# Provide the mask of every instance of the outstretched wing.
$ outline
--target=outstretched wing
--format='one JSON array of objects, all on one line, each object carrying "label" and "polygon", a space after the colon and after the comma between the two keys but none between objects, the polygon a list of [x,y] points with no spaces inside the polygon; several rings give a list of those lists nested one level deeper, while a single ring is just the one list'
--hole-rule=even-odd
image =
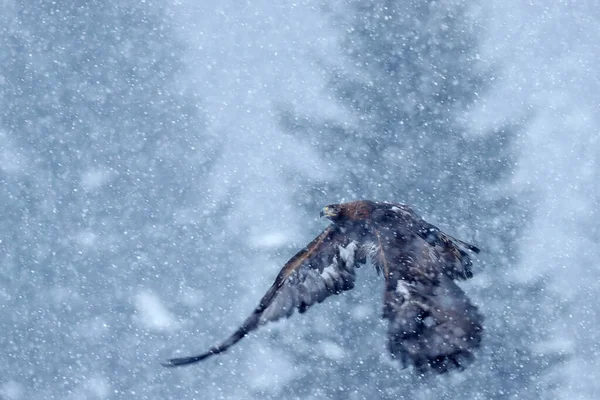
[{"label": "outstretched wing", "polygon": [[194,356],[170,359],[162,365],[169,367],[190,364],[203,360],[211,356],[225,351],[261,325],[285,317],[289,317],[296,308],[301,314],[312,305],[321,302],[329,296],[353,288],[355,280],[355,257],[358,246],[339,230],[333,223],[304,248],[289,260],[281,270],[272,285],[253,312],[235,332],[223,342],[210,348],[207,352]]},{"label": "outstretched wing", "polygon": [[442,260],[441,266],[446,274],[453,279],[464,280],[473,277],[472,268],[472,263],[469,255],[466,250],[479,253],[480,249],[473,245],[453,237],[441,231],[440,229],[424,220],[408,206],[403,204],[389,204],[391,210],[397,215],[399,220],[406,224],[409,229],[413,231],[430,245]]},{"label": "outstretched wing", "polygon": [[472,351],[479,346],[482,334],[482,317],[463,292],[446,272],[450,269],[456,268],[455,262],[460,254],[450,256],[445,252],[445,248],[429,242],[414,231],[414,227],[399,221],[389,221],[375,227],[376,253],[373,259],[384,272],[386,282],[383,317],[389,320],[388,333],[388,348],[393,357],[401,360],[404,365],[412,364],[421,372],[431,370],[441,373],[457,368],[462,368],[473,358]]}]

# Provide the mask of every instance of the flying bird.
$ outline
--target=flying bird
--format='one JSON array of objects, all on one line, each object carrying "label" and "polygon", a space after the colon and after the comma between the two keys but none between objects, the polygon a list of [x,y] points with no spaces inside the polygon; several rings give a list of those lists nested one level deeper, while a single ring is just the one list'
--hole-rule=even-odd
[{"label": "flying bird", "polygon": [[355,269],[370,262],[385,279],[382,318],[389,320],[387,332],[387,347],[392,357],[400,361],[404,367],[412,365],[421,373],[429,371],[443,373],[455,369],[462,369],[473,360],[473,352],[481,343],[483,317],[455,282],[472,277],[472,264],[467,250],[478,254],[479,248],[448,235],[422,219],[407,205],[364,200],[325,206],[320,214],[332,221],[319,235],[285,264],[272,285],[252,313],[234,333],[221,343],[198,355],[167,360],[163,365],[169,367],[191,364],[224,352],[251,332],[267,322],[290,316],[296,309],[301,314],[314,304],[323,302],[327,297],[352,289],[355,284]]}]

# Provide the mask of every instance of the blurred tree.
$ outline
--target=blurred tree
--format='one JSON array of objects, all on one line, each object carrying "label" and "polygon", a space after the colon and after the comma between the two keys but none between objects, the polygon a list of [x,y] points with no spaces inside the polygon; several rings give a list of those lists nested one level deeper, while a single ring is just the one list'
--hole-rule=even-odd
[{"label": "blurred tree", "polygon": [[[525,120],[485,134],[469,132],[464,124],[465,116],[486,88],[494,73],[478,64],[477,49],[481,28],[470,10],[472,2],[459,0],[427,1],[402,1],[373,0],[344,2],[344,14],[334,14],[333,20],[345,33],[342,48],[347,58],[347,65],[332,68],[331,89],[348,113],[343,120],[323,120],[313,116],[298,115],[288,106],[281,106],[282,124],[288,131],[312,144],[337,172],[337,179],[321,184],[299,181],[298,202],[313,207],[339,201],[362,198],[402,202],[413,205],[426,219],[457,236],[480,245],[485,252],[476,261],[476,270],[487,278],[466,287],[477,296],[487,318],[487,337],[478,362],[466,373],[486,382],[485,388],[469,379],[451,387],[443,383],[430,385],[429,391],[435,390],[435,398],[477,397],[502,398],[524,392],[530,381],[549,361],[536,356],[529,347],[542,335],[542,329],[527,321],[536,306],[520,301],[523,295],[532,300],[541,295],[540,288],[516,284],[507,272],[517,261],[517,238],[528,216],[525,206],[502,192],[503,185],[512,173],[516,155],[512,143]],[[382,366],[376,355],[384,352],[384,329],[376,314],[368,323],[341,315],[332,320],[331,340],[340,344],[349,355],[343,362],[310,377],[318,382],[309,386],[304,379],[298,390],[327,385],[330,397],[349,398],[341,388],[357,388],[358,398],[371,398],[374,389],[380,397],[405,396],[412,399],[417,393],[407,392],[407,386],[422,390],[421,386],[396,369]],[[378,279],[367,278],[368,289],[349,294],[350,302],[358,302],[382,284]],[[506,310],[517,308],[518,317]],[[376,342],[370,332],[377,332]]]},{"label": "blurred tree", "polygon": [[[114,390],[126,393],[140,383],[132,378],[147,361],[157,362],[154,350],[165,344],[165,336],[137,331],[129,316],[141,290],[172,296],[190,289],[183,279],[201,276],[219,255],[217,251],[202,252],[219,239],[219,224],[212,213],[202,213],[204,187],[204,183],[219,151],[216,140],[205,133],[200,95],[183,89],[186,72],[182,59],[185,49],[175,34],[174,23],[164,4],[134,1],[16,2],[2,16],[1,36],[0,147],[2,151],[0,207],[4,222],[0,228],[3,290],[12,293],[7,306],[2,308],[2,344],[6,351],[3,377],[15,377],[37,393],[46,393],[48,399],[56,389],[75,393],[92,375],[110,374]],[[200,278],[192,285],[200,289],[211,282]],[[114,344],[104,349],[97,338],[101,337]],[[183,271],[203,259],[201,268]],[[201,220],[204,228],[197,233],[193,225]]]},{"label": "blurred tree", "polygon": [[398,2],[378,0],[363,2],[350,2],[352,12],[349,17],[339,17],[336,22],[347,31],[342,45],[349,62],[350,68],[336,68],[331,81],[331,86],[340,102],[348,109],[351,121],[315,123],[313,118],[301,117],[290,112],[283,114],[283,122],[293,132],[299,132],[316,145],[338,170],[339,179],[329,184],[327,190],[348,199],[370,196],[413,204],[425,212],[449,208],[459,211],[471,208],[479,193],[478,182],[496,182],[510,173],[510,135],[507,131],[481,137],[468,137],[459,120],[475,101],[489,76],[477,63],[477,39],[480,28],[469,16],[469,2],[453,0],[437,2]]}]

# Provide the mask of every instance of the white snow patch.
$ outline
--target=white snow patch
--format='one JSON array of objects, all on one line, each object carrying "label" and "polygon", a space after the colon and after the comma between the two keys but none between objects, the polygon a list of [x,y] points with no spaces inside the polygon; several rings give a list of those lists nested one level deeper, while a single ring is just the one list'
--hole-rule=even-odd
[{"label": "white snow patch", "polygon": [[166,331],[174,328],[176,324],[173,316],[162,303],[158,297],[153,293],[149,291],[142,291],[136,295],[135,300],[136,316],[133,318],[140,324],[149,329],[159,331]]},{"label": "white snow patch", "polygon": [[358,305],[354,307],[353,307],[351,311],[351,315],[352,319],[356,320],[361,321],[365,320],[369,318],[373,315],[373,312],[370,307],[369,307],[365,305]]},{"label": "white snow patch", "polygon": [[24,392],[23,388],[21,384],[13,380],[8,380],[0,385],[0,394],[1,398],[9,400],[15,400],[19,399],[24,398]]},{"label": "white snow patch", "polygon": [[97,398],[101,399],[104,398],[108,398],[111,393],[111,386],[108,380],[105,377],[97,376],[91,378],[85,385],[88,392]]},{"label": "white snow patch", "polygon": [[94,233],[88,230],[84,230],[77,233],[76,233],[74,238],[75,240],[80,246],[88,248],[92,247],[97,241],[97,235]]},{"label": "white snow patch", "polygon": [[0,287],[0,307],[4,307],[8,305],[8,303],[12,300],[12,296],[13,296],[9,291],[4,288]]},{"label": "white snow patch", "polygon": [[562,354],[572,354],[576,351],[576,346],[573,341],[566,337],[556,337],[549,340],[535,344],[532,347],[533,350],[540,354],[547,354],[551,353]]},{"label": "white snow patch", "polygon": [[8,148],[0,149],[0,171],[9,174],[14,174],[18,173],[23,172],[23,168],[26,163],[24,158],[19,153],[12,151]]},{"label": "white snow patch", "polygon": [[89,191],[95,190],[106,184],[112,177],[112,174],[109,170],[102,168],[93,168],[89,169],[82,174],[80,183],[84,190]]},{"label": "white snow patch", "polygon": [[273,350],[269,347],[265,347],[261,346],[258,351],[259,352],[250,358],[258,361],[256,366],[250,369],[248,376],[249,385],[253,390],[262,391],[277,392],[283,388],[296,377],[297,373],[296,367],[287,354]]},{"label": "white snow patch", "polygon": [[323,355],[328,358],[335,361],[339,361],[343,359],[346,355],[345,351],[342,347],[335,343],[331,341],[325,341],[319,343],[320,350]]},{"label": "white snow patch", "polygon": [[275,231],[255,235],[251,236],[248,240],[250,245],[257,248],[262,248],[266,249],[273,248],[277,248],[282,246],[289,242],[289,233],[282,231]]}]

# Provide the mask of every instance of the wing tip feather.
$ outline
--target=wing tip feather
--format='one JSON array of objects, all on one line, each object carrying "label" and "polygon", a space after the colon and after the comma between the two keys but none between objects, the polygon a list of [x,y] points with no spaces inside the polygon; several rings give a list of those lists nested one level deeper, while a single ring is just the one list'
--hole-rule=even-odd
[{"label": "wing tip feather", "polygon": [[203,360],[215,354],[215,352],[210,351],[199,355],[184,357],[168,359],[160,364],[164,367],[171,368],[173,367],[189,365]]},{"label": "wing tip feather", "polygon": [[469,245],[468,248],[470,250],[476,254],[479,254],[481,252],[480,248],[477,247],[473,245]]}]

